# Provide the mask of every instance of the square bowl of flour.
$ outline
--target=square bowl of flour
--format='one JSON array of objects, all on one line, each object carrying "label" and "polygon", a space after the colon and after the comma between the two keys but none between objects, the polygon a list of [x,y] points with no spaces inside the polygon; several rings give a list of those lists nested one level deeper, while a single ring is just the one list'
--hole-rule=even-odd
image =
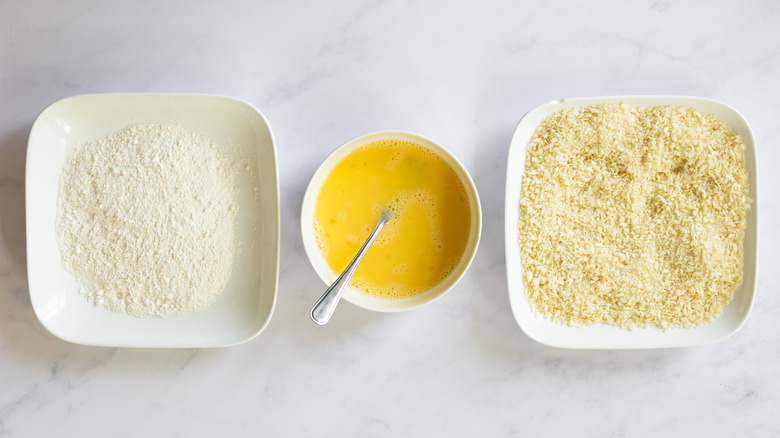
[{"label": "square bowl of flour", "polygon": [[624,349],[684,347],[718,342],[736,333],[748,318],[755,295],[758,246],[757,156],[753,132],[741,114],[726,104],[709,99],[683,96],[617,96],[558,100],[534,108],[521,119],[513,135],[508,156],[505,201],[505,244],[510,306],[519,325],[528,336],[542,344],[562,348],[597,349]]},{"label": "square bowl of flour", "polygon": [[72,96],[58,101],[45,108],[34,122],[29,138],[26,166],[27,267],[31,304],[42,325],[56,337],[78,344],[117,347],[198,348],[229,346],[249,341],[265,329],[274,311],[278,287],[280,239],[278,174],[275,144],[271,128],[262,113],[250,103],[230,97],[213,95],[122,93]]}]

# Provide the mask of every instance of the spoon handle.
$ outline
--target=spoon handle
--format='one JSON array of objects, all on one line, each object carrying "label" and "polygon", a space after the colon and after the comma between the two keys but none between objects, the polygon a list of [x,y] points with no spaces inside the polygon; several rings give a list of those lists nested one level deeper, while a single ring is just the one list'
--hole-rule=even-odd
[{"label": "spoon handle", "polygon": [[384,226],[390,218],[389,212],[386,209],[382,214],[378,223],[358,252],[346,268],[326,291],[313,307],[310,313],[311,319],[316,323],[320,325],[326,324],[330,319],[343,292],[365,254]]}]

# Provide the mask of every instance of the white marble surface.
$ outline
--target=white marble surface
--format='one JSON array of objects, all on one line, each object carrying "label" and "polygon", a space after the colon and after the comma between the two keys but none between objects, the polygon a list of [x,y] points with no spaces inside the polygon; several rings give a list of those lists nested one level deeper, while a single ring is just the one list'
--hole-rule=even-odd
[{"label": "white marble surface", "polygon": [[[23,1],[0,0],[0,436],[392,436],[780,436],[780,324],[778,206],[780,123],[780,3],[773,1],[569,1],[397,2],[340,0],[331,2],[275,1]],[[26,140],[36,114],[55,99],[78,94],[117,91],[223,93],[251,101],[270,119],[278,144],[283,226],[278,306],[268,329],[250,343],[224,349],[166,350],[94,348],[68,344],[49,335],[34,316],[27,291],[24,205]],[[552,349],[535,343],[521,332],[510,313],[505,275],[503,224],[504,165],[513,127],[527,110],[551,99],[608,94],[685,94],[719,99],[739,109],[751,123],[758,141],[761,230],[757,297],[750,320],[737,335],[714,345],[672,350],[586,351]],[[380,315],[342,304],[330,325],[321,328],[308,321],[308,310],[324,288],[302,252],[298,217],[305,185],[322,159],[335,147],[354,136],[381,129],[404,129],[424,134],[447,146],[469,168],[481,194],[484,213],[483,240],[471,270],[454,291],[430,306],[404,314]]]}]

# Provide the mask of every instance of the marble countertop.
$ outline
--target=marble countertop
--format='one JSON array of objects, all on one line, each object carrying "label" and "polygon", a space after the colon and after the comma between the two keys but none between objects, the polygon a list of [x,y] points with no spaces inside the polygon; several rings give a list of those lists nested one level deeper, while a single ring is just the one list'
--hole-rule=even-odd
[{"label": "marble countertop", "polygon": [[[780,378],[780,279],[778,261],[780,206],[772,189],[779,186],[780,98],[780,3],[773,1],[558,1],[398,2],[341,0],[332,2],[172,1],[0,1],[0,436],[375,436],[779,436]],[[25,152],[32,121],[45,106],[63,97],[96,92],[167,92],[225,94],[250,101],[268,117],[277,141],[281,193],[282,245],[278,303],[269,327],[255,339],[239,346],[213,349],[122,349],[79,346],[56,339],[35,318],[28,295],[25,238]],[[751,124],[757,139],[760,170],[758,287],[753,312],[741,331],[720,343],[681,349],[594,351],[556,349],[537,344],[521,331],[511,313],[507,291],[503,228],[505,165],[512,130],[527,110],[557,98],[628,94],[693,95],[721,100],[737,108]],[[377,314],[344,303],[330,324],[321,328],[309,321],[308,310],[324,289],[307,260],[298,229],[303,192],[316,167],[335,147],[356,136],[385,128],[418,132],[447,146],[469,169],[481,194],[484,222],[481,245],[470,270],[453,291],[429,306],[401,314]]]}]

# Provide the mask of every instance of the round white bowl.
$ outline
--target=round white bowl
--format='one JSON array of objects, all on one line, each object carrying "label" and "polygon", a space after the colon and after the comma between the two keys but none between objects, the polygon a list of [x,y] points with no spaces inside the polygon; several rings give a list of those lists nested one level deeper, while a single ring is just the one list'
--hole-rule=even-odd
[{"label": "round white bowl", "polygon": [[328,156],[313,175],[304,196],[301,215],[301,225],[304,247],[307,255],[316,272],[326,285],[332,284],[340,273],[332,270],[320,252],[316,241],[314,223],[314,209],[317,197],[326,178],[334,167],[351,152],[365,145],[379,140],[394,139],[409,141],[419,145],[433,152],[452,167],[461,180],[469,198],[471,217],[471,225],[469,239],[460,262],[446,278],[431,289],[411,297],[400,299],[385,299],[374,297],[351,286],[347,287],[342,298],[351,303],[366,309],[383,312],[395,312],[413,309],[435,300],[452,288],[466,272],[476,253],[481,234],[481,208],[477,190],[467,170],[454,156],[441,146],[428,138],[412,133],[397,131],[382,131],[365,135],[354,139],[341,146]]}]

